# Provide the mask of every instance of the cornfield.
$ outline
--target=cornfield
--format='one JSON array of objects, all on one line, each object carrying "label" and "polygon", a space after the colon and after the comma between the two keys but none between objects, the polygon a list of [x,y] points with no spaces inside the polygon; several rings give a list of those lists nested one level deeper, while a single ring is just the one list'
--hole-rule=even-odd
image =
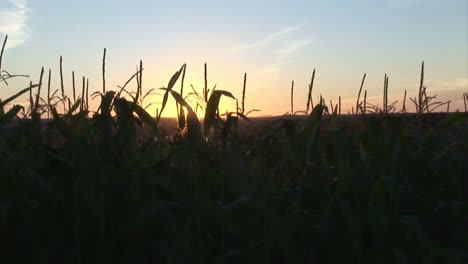
[{"label": "cornfield", "polygon": [[[89,95],[89,82],[84,76],[79,84],[73,79],[73,95],[64,93],[62,72],[60,89],[52,90],[50,73],[42,69],[39,82],[0,102],[0,236],[3,263],[468,263],[468,152],[467,113],[430,114],[434,107],[445,104],[426,94],[422,73],[418,98],[411,98],[417,110],[415,114],[393,113],[396,107],[384,96],[384,108],[374,107],[360,97],[365,79],[364,75],[352,115],[341,115],[341,102],[327,106],[323,98],[314,106],[311,96],[315,73],[314,69],[305,113],[294,115],[294,103],[291,97],[291,114],[262,123],[245,109],[246,74],[240,107],[234,112],[220,113],[218,106],[222,96],[236,98],[231,92],[204,87],[203,92],[184,92],[185,64],[176,72],[162,90],[162,103],[154,119],[145,109],[144,98],[155,91],[142,92],[143,62],[125,85],[114,91],[105,85],[105,50],[102,68],[103,91]],[[176,100],[178,117],[174,122],[175,133],[164,133],[161,116],[170,97]],[[30,109],[12,103],[16,98],[29,94]],[[89,110],[89,97],[100,99],[98,111]],[[5,84],[9,78],[20,77],[1,70],[1,81]],[[190,100],[205,112],[204,118],[200,120]],[[137,92],[127,91],[126,85],[136,80]],[[388,92],[388,76],[385,76],[384,93]]]}]

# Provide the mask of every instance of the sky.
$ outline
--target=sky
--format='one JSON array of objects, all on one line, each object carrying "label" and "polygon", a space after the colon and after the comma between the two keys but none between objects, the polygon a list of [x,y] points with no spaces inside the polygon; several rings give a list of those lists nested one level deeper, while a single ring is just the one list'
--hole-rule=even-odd
[{"label": "sky", "polygon": [[[28,74],[31,78],[18,78],[6,85],[0,83],[0,98],[5,98],[28,86],[30,81],[38,83],[41,66],[52,70],[52,90],[60,88],[59,69],[59,57],[63,55],[63,67],[66,93],[71,94],[71,71],[75,72],[77,83],[83,75],[90,79],[90,93],[102,90],[102,54],[106,47],[106,90],[117,90],[135,71],[139,61],[144,61],[143,90],[165,87],[172,74],[187,62],[186,91],[191,83],[200,92],[203,86],[203,63],[208,63],[208,86],[230,91],[237,98],[241,98],[244,73],[247,73],[246,109],[261,109],[256,115],[281,115],[290,111],[290,84],[294,80],[294,111],[304,110],[306,106],[308,87],[313,69],[316,69],[313,96],[314,102],[321,94],[329,104],[329,100],[336,104],[340,95],[345,113],[355,103],[363,73],[367,74],[363,90],[367,90],[368,101],[381,107],[384,75],[389,75],[389,101],[399,100],[396,106],[400,109],[405,89],[410,97],[414,97],[418,91],[421,62],[425,61],[425,83],[429,95],[437,94],[440,101],[452,100],[451,110],[463,109],[463,92],[468,92],[468,0],[316,0],[300,1],[256,0],[216,1],[100,0],[62,1],[54,0],[1,0],[0,5],[0,39],[9,36],[1,68],[13,74]],[[146,98],[145,104],[154,103],[147,111],[154,115],[161,102],[161,95],[152,95]],[[220,108],[221,112],[235,110],[235,100],[223,97]],[[164,114],[169,116],[175,114],[175,107],[169,106]],[[407,107],[411,112],[414,108],[407,98]],[[96,110],[98,101],[90,103]]]}]

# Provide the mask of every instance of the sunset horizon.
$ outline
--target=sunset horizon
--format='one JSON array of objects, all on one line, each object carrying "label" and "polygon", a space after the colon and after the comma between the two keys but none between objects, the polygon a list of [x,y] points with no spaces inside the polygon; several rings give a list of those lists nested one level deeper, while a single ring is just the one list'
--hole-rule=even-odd
[{"label": "sunset horizon", "polygon": [[[9,0],[0,5],[0,37],[9,36],[3,58],[2,69],[14,74],[26,74],[31,78],[16,78],[0,91],[0,98],[5,98],[28,86],[30,81],[37,84],[41,68],[52,71],[52,90],[60,89],[59,68],[59,56],[63,57],[63,76],[65,93],[71,95],[73,70],[76,84],[80,87],[82,76],[89,80],[89,94],[102,90],[102,52],[106,48],[106,90],[117,90],[134,74],[139,61],[143,61],[143,92],[153,89],[160,94],[146,97],[149,114],[155,115],[162,101],[161,90],[183,63],[188,64],[185,80],[186,92],[192,91],[190,85],[199,91],[204,87],[204,63],[208,66],[208,88],[230,91],[238,100],[242,94],[244,73],[247,73],[246,109],[261,109],[252,116],[277,116],[290,112],[290,84],[294,80],[294,110],[305,111],[312,71],[316,71],[312,97],[316,103],[322,95],[326,104],[336,104],[341,97],[343,113],[351,112],[357,98],[362,78],[366,74],[362,94],[366,89],[368,102],[381,108],[385,75],[389,76],[388,101],[396,103],[396,111],[402,110],[403,96],[407,92],[406,109],[410,112],[416,111],[410,99],[418,95],[421,61],[425,62],[425,84],[428,95],[437,95],[437,101],[450,102],[450,111],[464,110],[463,94],[468,90],[468,2],[461,0],[455,0],[445,4],[430,0],[389,0],[378,4],[370,1],[329,3],[319,1],[282,3],[257,1],[248,11],[244,2],[221,5],[211,1],[182,1],[186,8],[178,10],[174,4],[141,1],[134,5],[148,8],[138,9],[119,2],[112,5],[101,3],[93,5],[88,0],[79,5],[63,5],[56,1],[47,1],[42,5],[24,0]],[[222,96],[219,112],[235,111],[236,100]],[[175,102],[171,99],[163,115],[176,117]],[[90,110],[96,110],[100,100],[90,100]],[[28,96],[23,96],[17,103],[28,105]],[[259,16],[252,11],[257,7],[266,11]],[[128,85],[129,91],[135,91],[135,80]],[[169,19],[173,13],[178,19]],[[437,111],[447,111],[443,106]],[[239,11],[238,16],[233,14],[235,10]]]}]

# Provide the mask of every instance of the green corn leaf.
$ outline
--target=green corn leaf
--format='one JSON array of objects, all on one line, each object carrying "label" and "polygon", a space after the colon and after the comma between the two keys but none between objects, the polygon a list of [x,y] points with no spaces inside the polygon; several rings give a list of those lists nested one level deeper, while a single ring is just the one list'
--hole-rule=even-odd
[{"label": "green corn leaf", "polygon": [[321,120],[324,109],[324,106],[320,104],[314,107],[311,113],[307,118],[305,129],[305,131],[304,131],[306,135],[310,135],[312,133],[313,129],[319,122]]},{"label": "green corn leaf", "polygon": [[[187,136],[191,142],[199,142],[203,141],[203,138],[201,128],[201,124],[196,114],[191,107],[182,97],[178,92],[171,90],[169,91],[177,103],[183,107],[185,107],[187,111],[187,117],[186,121],[187,131]],[[168,89],[166,88],[162,88],[160,89],[168,91]]]},{"label": "green corn leaf", "polygon": [[171,78],[168,84],[168,86],[164,95],[163,98],[161,109],[157,118],[157,122],[159,121],[162,113],[167,103],[169,93],[172,89],[179,77],[185,67],[185,64],[183,64],[179,71],[176,72]]},{"label": "green corn leaf", "polygon": [[177,103],[182,106],[186,108],[189,113],[192,112],[194,112],[190,105],[182,98],[178,92],[171,90],[170,90],[167,88],[160,88],[161,90],[165,90],[167,92],[171,93],[171,94]]},{"label": "green corn leaf", "polygon": [[178,117],[178,123],[179,129],[183,130],[185,127],[186,120],[185,119],[185,112],[183,107],[181,107],[180,110]]},{"label": "green corn leaf", "polygon": [[56,127],[64,137],[69,139],[73,137],[73,133],[69,125],[64,119],[60,117],[55,107],[51,107],[52,117],[53,115],[53,121]]},{"label": "green corn leaf", "polygon": [[37,87],[40,85],[36,84],[38,85],[33,85],[29,87],[22,90],[16,94],[8,98],[4,101],[0,101],[0,108],[2,108],[10,102],[12,101],[23,94],[28,92],[32,89]]},{"label": "green corn leaf", "polygon": [[0,124],[8,123],[9,122],[18,114],[21,109],[25,109],[21,106],[19,105],[15,105],[5,114],[0,115]]},{"label": "green corn leaf", "polygon": [[134,111],[141,119],[144,123],[150,126],[153,130],[154,131],[158,131],[157,120],[156,122],[153,118],[147,111],[137,104],[133,102],[128,102],[131,104]]},{"label": "green corn leaf", "polygon": [[211,127],[214,123],[216,118],[216,110],[218,109],[219,105],[220,99],[222,95],[235,99],[235,98],[230,92],[222,90],[215,90],[211,95],[208,101],[204,120],[203,129],[206,135],[208,134]]},{"label": "green corn leaf", "polygon": [[78,99],[73,105],[68,112],[67,115],[72,115],[73,112],[77,110],[80,105],[81,101],[81,99]]},{"label": "green corn leaf", "polygon": [[185,69],[186,64],[183,64],[180,69],[180,70],[175,73],[171,78],[168,84],[167,88],[170,90],[172,90],[173,87],[177,81],[180,76],[180,75],[183,71],[184,67]]},{"label": "green corn leaf", "polygon": [[251,121],[245,114],[238,112],[237,115],[248,122],[252,122]]}]

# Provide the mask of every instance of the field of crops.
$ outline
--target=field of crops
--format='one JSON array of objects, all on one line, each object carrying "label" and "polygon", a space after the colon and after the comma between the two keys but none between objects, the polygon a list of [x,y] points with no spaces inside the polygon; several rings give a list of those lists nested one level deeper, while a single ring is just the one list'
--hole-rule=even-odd
[{"label": "field of crops", "polygon": [[[419,110],[414,114],[391,114],[388,107],[371,115],[366,114],[359,98],[353,115],[340,115],[337,106],[326,107],[323,100],[315,105],[308,101],[308,113],[265,119],[248,118],[243,102],[236,112],[221,115],[217,110],[221,96],[234,97],[227,91],[206,89],[197,96],[205,114],[201,121],[183,95],[183,83],[180,92],[173,88],[183,82],[185,64],[173,76],[164,90],[162,106],[156,118],[151,117],[141,105],[141,68],[130,80],[136,79],[138,90],[124,97],[125,85],[119,91],[104,91],[95,95],[102,101],[97,111],[89,111],[85,86],[79,94],[56,96],[41,78],[39,82],[0,102],[0,239],[2,247],[1,263],[464,263],[468,263],[468,113],[428,114],[429,102],[423,88],[415,103]],[[163,120],[161,115],[170,96],[178,102],[179,119]],[[30,94],[29,110],[12,102],[23,94]],[[2,71],[2,81],[15,76]]]}]

